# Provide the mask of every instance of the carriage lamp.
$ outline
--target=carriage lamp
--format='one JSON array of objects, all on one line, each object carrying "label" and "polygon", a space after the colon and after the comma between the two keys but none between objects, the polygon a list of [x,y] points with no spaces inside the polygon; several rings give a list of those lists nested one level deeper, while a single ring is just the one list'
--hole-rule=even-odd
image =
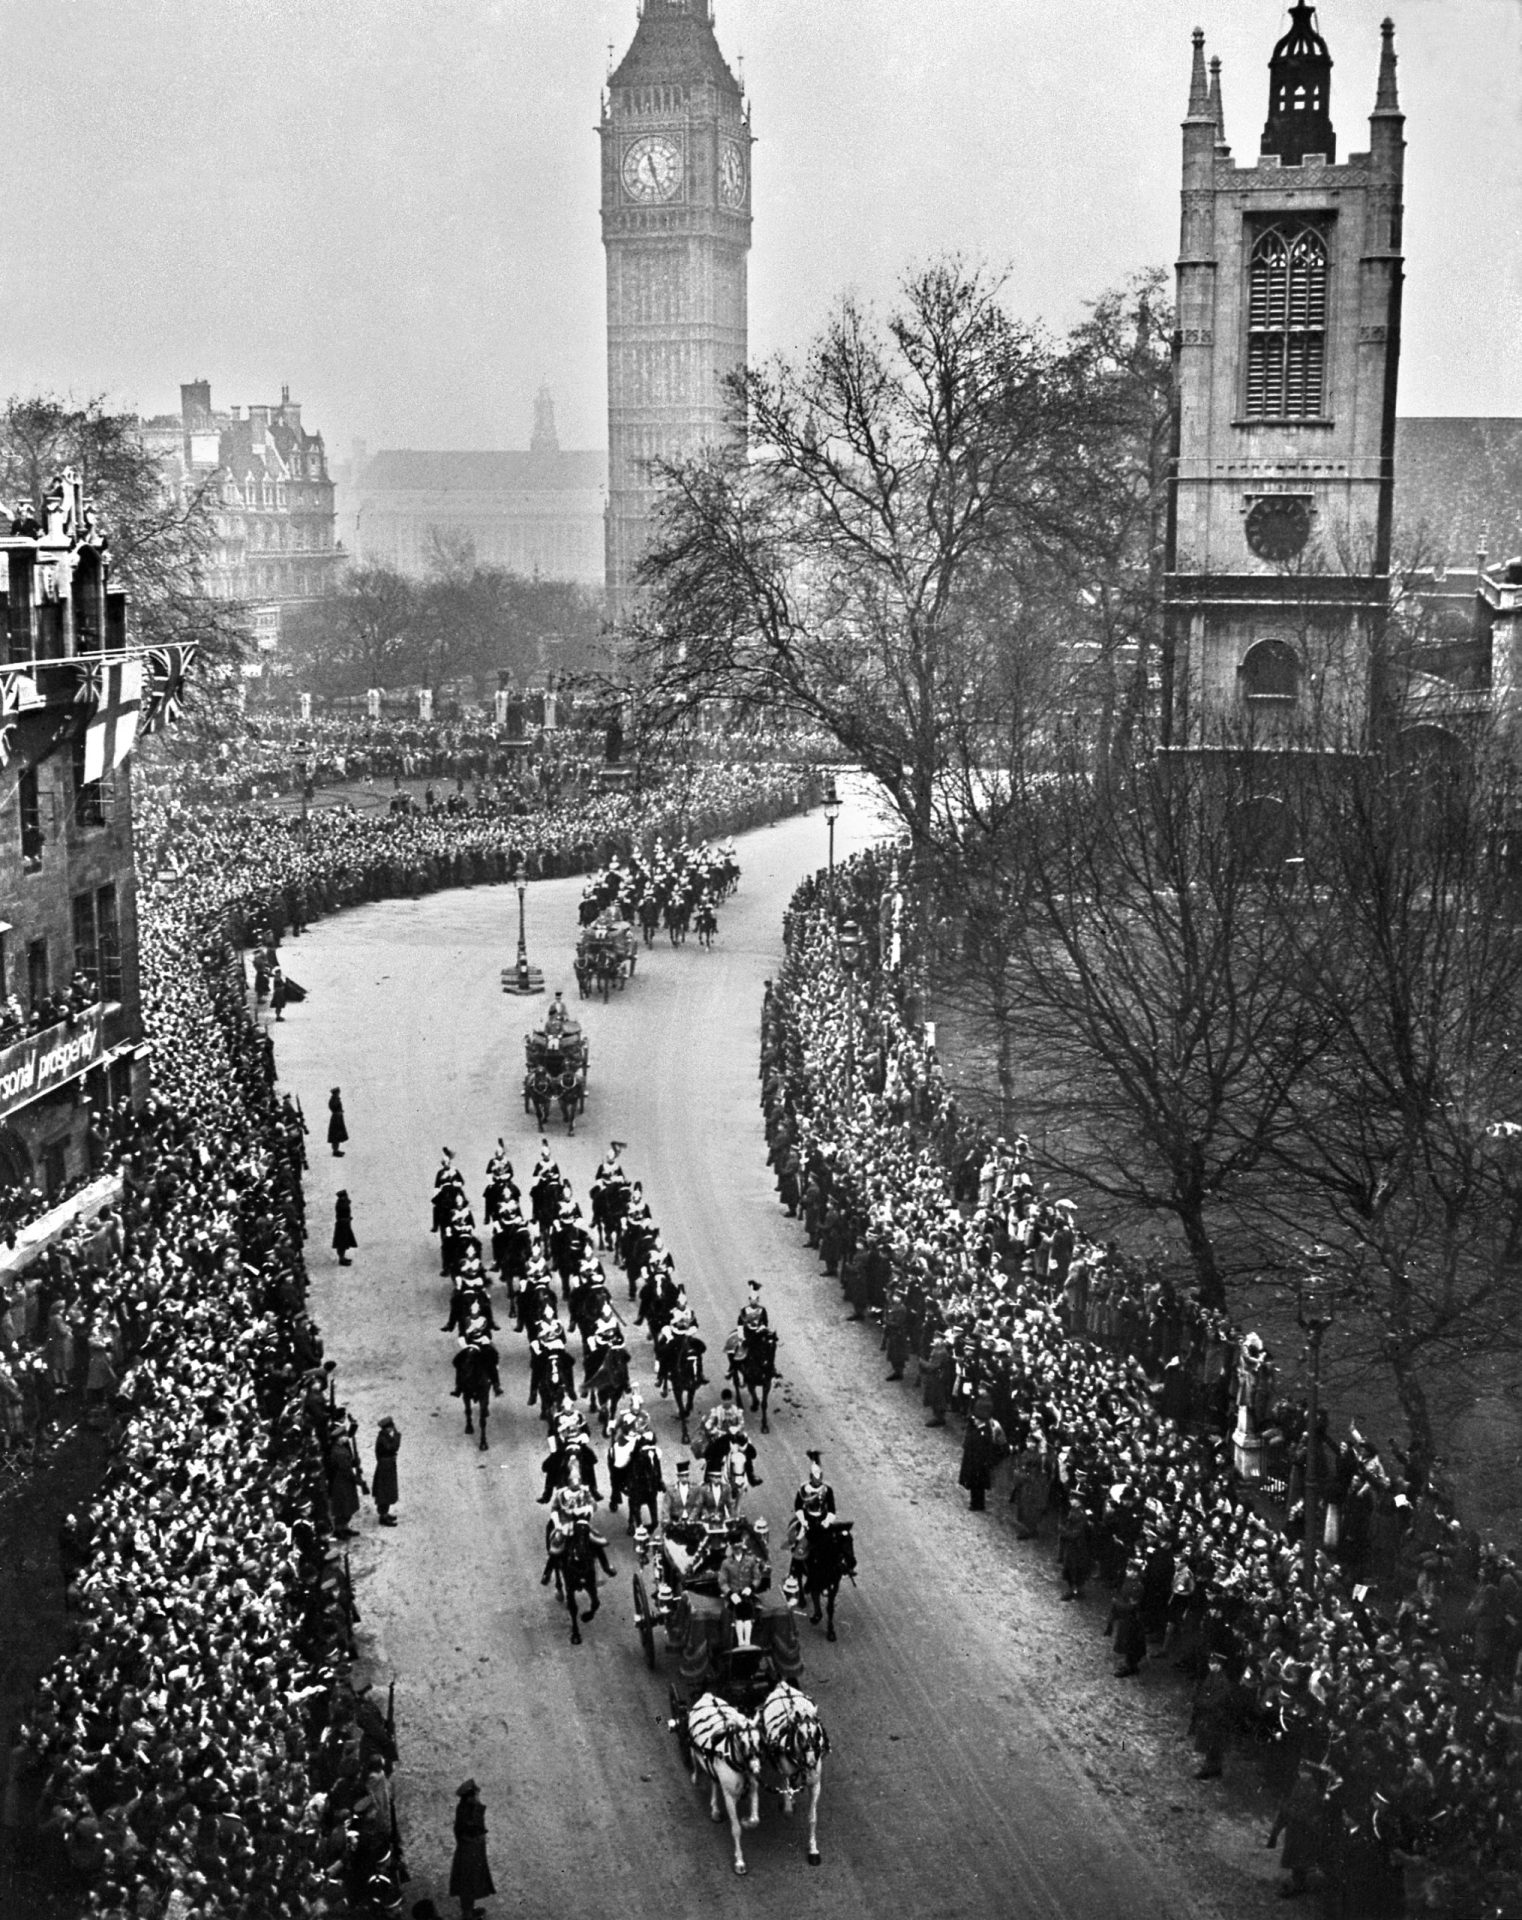
[{"label": "carriage lamp", "polygon": [[830,775],[826,779],[824,788],[823,811],[828,830],[828,876],[829,894],[832,910],[835,902],[834,863],[834,839],[835,825],[841,810],[841,804],[834,776]]},{"label": "carriage lamp", "polygon": [[527,877],[520,857],[509,879],[517,888],[519,912],[518,941],[515,967],[501,971],[502,991],[516,995],[532,995],[544,992],[544,979],[542,970],[529,964],[526,945],[526,907]]},{"label": "carriage lamp", "polygon": [[1304,1267],[1297,1282],[1297,1322],[1309,1335],[1308,1348],[1303,1558],[1304,1581],[1308,1591],[1314,1591],[1317,1579],[1317,1558],[1321,1529],[1320,1447],[1318,1443],[1320,1371],[1323,1338],[1335,1319],[1335,1286],[1328,1264],[1332,1255],[1327,1247],[1315,1246],[1306,1250]]}]

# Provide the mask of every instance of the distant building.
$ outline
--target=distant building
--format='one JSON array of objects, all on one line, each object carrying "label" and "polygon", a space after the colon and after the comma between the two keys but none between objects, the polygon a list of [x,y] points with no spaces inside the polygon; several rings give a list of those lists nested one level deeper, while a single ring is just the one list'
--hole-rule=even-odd
[{"label": "distant building", "polygon": [[1385,22],[1368,148],[1339,161],[1330,101],[1332,60],[1306,0],[1297,0],[1270,62],[1268,114],[1256,158],[1239,165],[1226,142],[1219,62],[1207,63],[1197,30],[1184,138],[1175,358],[1175,455],[1168,530],[1165,698],[1175,741],[1198,746],[1244,724],[1265,740],[1313,722],[1329,737],[1355,736],[1372,709],[1374,667],[1388,619],[1396,452],[1396,379],[1400,336],[1403,120],[1398,101],[1392,27]]},{"label": "distant building", "polygon": [[316,600],[332,591],[346,556],[336,540],[335,499],[322,435],[303,426],[300,406],[283,386],[280,402],[213,411],[209,382],[197,381],[181,386],[181,413],[147,419],[142,427],[145,442],[159,453],[174,486],[187,490],[210,484],[216,491],[218,543],[206,585],[214,598],[280,607]]},{"label": "distant building", "polygon": [[600,451],[565,451],[560,448],[550,392],[542,388],[536,402],[534,433],[528,451],[447,451],[383,450],[366,461],[357,448],[352,485],[352,551],[356,564],[385,566],[410,576],[424,576],[435,559],[468,545],[477,563],[522,574],[600,587],[603,576],[607,457]]}]

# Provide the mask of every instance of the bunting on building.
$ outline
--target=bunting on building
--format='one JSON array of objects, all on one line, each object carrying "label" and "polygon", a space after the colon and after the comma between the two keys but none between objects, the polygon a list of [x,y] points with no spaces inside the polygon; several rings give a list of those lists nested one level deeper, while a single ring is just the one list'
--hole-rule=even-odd
[{"label": "bunting on building", "polygon": [[154,734],[178,719],[183,707],[183,684],[197,651],[196,642],[154,647],[148,653],[139,731],[146,735]]}]

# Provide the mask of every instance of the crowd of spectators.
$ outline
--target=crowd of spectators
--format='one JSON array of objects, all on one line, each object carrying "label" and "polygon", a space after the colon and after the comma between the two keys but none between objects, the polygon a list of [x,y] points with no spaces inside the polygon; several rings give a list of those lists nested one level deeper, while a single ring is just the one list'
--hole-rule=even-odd
[{"label": "crowd of spectators", "polygon": [[141,844],[158,850],[139,897],[145,1024],[154,1046],[155,1096],[139,1114],[124,1109],[99,1128],[101,1162],[122,1180],[122,1198],[0,1285],[0,1416],[9,1448],[36,1445],[71,1398],[108,1431],[109,1470],[89,1513],[69,1521],[60,1544],[76,1625],[72,1647],[43,1678],[10,1757],[4,1817],[91,1912],[117,1920],[230,1920],[400,1913],[402,1872],[388,1775],[396,1753],[386,1718],[356,1679],[353,1607],[343,1546],[360,1476],[353,1429],[306,1307],[303,1120],[276,1088],[272,1043],[250,1019],[242,948],[253,929],[269,939],[319,913],[389,893],[505,878],[520,861],[534,875],[571,870],[679,833],[726,834],[807,803],[809,775],[792,768],[702,769],[643,797],[612,795],[526,817],[325,813],[309,821],[149,802]]},{"label": "crowd of spectators", "polygon": [[[887,855],[870,854],[802,887],[787,917],[787,956],[762,1012],[762,1086],[771,1156],[783,1201],[800,1216],[858,1315],[880,1314],[896,1378],[915,1360],[931,1425],[967,1415],[961,1479],[979,1507],[992,1434],[1012,1460],[1016,1532],[1053,1540],[1066,1600],[1097,1576],[1110,1587],[1117,1678],[1165,1651],[1197,1681],[1193,1727],[1203,1779],[1218,1774],[1233,1729],[1260,1740],[1283,1805],[1285,1892],[1323,1882],[1345,1915],[1417,1911],[1481,1917],[1522,1911],[1522,1568],[1464,1527],[1438,1496],[1422,1460],[1381,1454],[1358,1434],[1307,1433],[1304,1415],[1280,1389],[1262,1340],[1083,1232],[1074,1207],[1039,1184],[1024,1140],[973,1140],[946,1092],[904,980],[880,937],[892,888]],[[1304,1541],[1309,1443],[1326,1497],[1309,1555]],[[844,913],[864,930],[865,964],[843,970],[836,926]]]}]

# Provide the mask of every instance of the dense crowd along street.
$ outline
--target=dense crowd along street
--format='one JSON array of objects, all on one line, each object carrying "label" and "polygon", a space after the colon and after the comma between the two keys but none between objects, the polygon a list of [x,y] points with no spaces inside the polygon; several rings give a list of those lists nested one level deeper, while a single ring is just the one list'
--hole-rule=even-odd
[{"label": "dense crowd along street", "polygon": [[[368,1700],[346,1683],[356,1614],[340,1551],[361,1477],[353,1422],[336,1398],[320,1335],[305,1311],[305,1119],[275,1088],[273,1048],[248,1018],[249,994],[240,941],[252,926],[265,937],[340,901],[474,877],[488,849],[500,875],[510,846],[542,868],[633,836],[667,815],[616,803],[549,815],[543,840],[490,832],[343,817],[306,835],[282,821],[208,817],[198,844],[186,819],[176,823],[181,864],[145,914],[144,968],[162,1092],[137,1118],[127,1112],[101,1139],[102,1162],[122,1180],[122,1199],[5,1287],[4,1438],[11,1453],[47,1440],[59,1396],[78,1390],[112,1418],[108,1488],[65,1543],[81,1616],[80,1647],[46,1678],[12,1755],[9,1824],[29,1830],[102,1913],[326,1912],[327,1897],[387,1900],[397,1887],[388,1798],[372,1771],[395,1756]],[[792,774],[779,787],[720,772],[681,795],[680,814],[728,828],[798,798]]]},{"label": "dense crowd along street", "polygon": [[[913,1016],[917,935],[891,855],[876,852],[804,883],[785,914],[785,951],[762,1000],[761,1093],[781,1221],[796,1217],[855,1317],[879,1324],[891,1382],[915,1373],[930,1427],[963,1422],[955,1473],[976,1511],[1007,1484],[1018,1537],[1049,1541],[1066,1599],[1104,1588],[1119,1678],[1164,1652],[1192,1678],[1200,1777],[1216,1777],[1252,1726],[1267,1728],[1288,1880],[1351,1888],[1352,1911],[1381,1912],[1406,1880],[1443,1891],[1460,1873],[1511,1870],[1517,1569],[1480,1549],[1412,1468],[1353,1440],[1328,1450],[1329,1526],[1311,1590],[1293,1529],[1305,1447],[1288,1447],[1283,1507],[1264,1503],[1261,1434],[1286,1420],[1261,1343],[1086,1240],[1072,1207],[1037,1186],[1026,1142],[991,1139],[959,1114]],[[81,1387],[117,1435],[109,1488],[66,1543],[85,1637],[40,1693],[13,1770],[12,1794],[103,1913],[254,1911],[395,1910],[402,1866],[392,1726],[350,1679],[359,1646],[348,1546],[367,1490],[389,1527],[439,1470],[409,1442],[401,1499],[389,1434],[415,1433],[417,1413],[376,1415],[376,1478],[366,1490],[359,1433],[317,1332],[349,1317],[329,1293],[314,1325],[304,1268],[306,1165],[323,1100],[276,1090],[277,1051],[313,1038],[254,1026],[236,930],[291,954],[289,932],[340,901],[401,894],[480,871],[468,821],[430,822],[425,866],[397,869],[397,821],[333,815],[330,835],[304,839],[287,821],[208,820],[195,880],[165,881],[147,929],[156,1030],[180,1094],[102,1139],[102,1159],[123,1175],[122,1202],[42,1261],[7,1295],[7,1442],[21,1447],[51,1420],[54,1397]],[[694,1571],[722,1607],[770,1591],[761,1619],[809,1607],[833,1640],[841,1578],[822,1591],[791,1521],[822,1476],[806,1446],[794,1509],[764,1515],[766,1401],[746,1385],[745,1327],[770,1320],[773,1292],[758,1275],[696,1311],[626,1139],[565,1140],[585,1183],[567,1177],[548,1139],[524,1134],[510,1102],[484,1167],[479,1223],[456,1150],[442,1153],[427,1204],[449,1302],[443,1323],[476,1454],[511,1446],[525,1501],[550,1511],[535,1563],[553,1585],[579,1520],[599,1552],[569,1626],[654,1641]],[[646,885],[699,859],[657,833],[557,891],[574,930],[637,911]],[[595,1592],[618,1533],[597,1539],[597,1507],[616,1487],[639,1577],[634,1614],[611,1623]],[[375,1198],[358,1165],[345,1171],[336,1259],[375,1260]],[[328,1159],[352,1159],[374,1122],[377,1089],[351,1087],[329,1097]],[[671,1573],[665,1544],[687,1488],[710,1508],[712,1560]],[[609,815],[546,823],[545,863],[590,850]],[[525,1394],[549,1451],[500,1430],[499,1394]],[[834,928],[848,913],[864,932],[854,973],[841,967]],[[633,998],[601,1016],[628,1048],[645,1013]],[[727,794],[731,807],[787,804],[786,785],[760,799],[742,779]],[[773,1628],[778,1683],[795,1677],[792,1632]],[[615,1120],[628,1092],[600,1073],[592,1095]],[[549,1032],[577,1025],[553,992],[536,1018]],[[1374,1578],[1401,1603],[1384,1616],[1363,1597]],[[715,837],[713,879],[746,863]],[[521,1335],[522,1372],[498,1345],[506,1327]],[[777,1347],[756,1384],[775,1386]]]}]

